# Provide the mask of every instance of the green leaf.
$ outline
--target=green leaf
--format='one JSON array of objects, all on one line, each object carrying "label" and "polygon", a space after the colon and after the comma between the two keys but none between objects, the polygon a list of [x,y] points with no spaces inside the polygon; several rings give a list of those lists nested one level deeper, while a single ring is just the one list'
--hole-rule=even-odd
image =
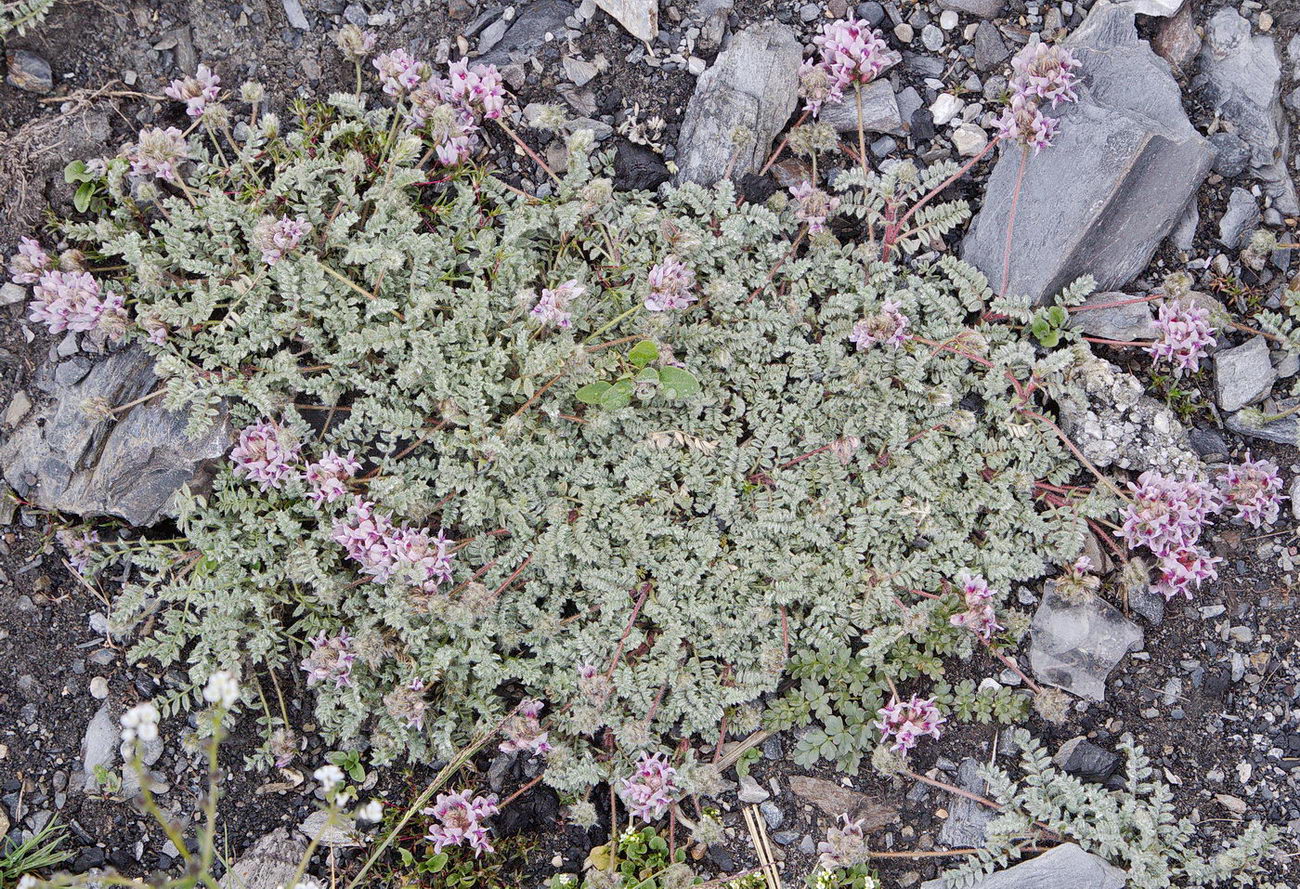
[{"label": "green leaf", "polygon": [[658,359],[660,354],[657,346],[653,341],[646,340],[640,342],[630,350],[627,356],[629,361],[638,368],[643,368],[653,361]]},{"label": "green leaf", "polygon": [[445,867],[450,857],[444,852],[440,852],[425,861],[424,867],[426,873],[437,873],[442,871]]},{"label": "green leaf", "polygon": [[701,391],[701,387],[697,378],[687,370],[674,367],[663,367],[659,373],[660,382],[667,397],[675,399],[686,398]]},{"label": "green leaf", "polygon": [[647,367],[641,370],[635,378],[637,382],[649,382],[658,383],[661,377],[660,373],[654,368]]},{"label": "green leaf", "polygon": [[83,182],[75,191],[73,200],[74,206],[78,212],[85,212],[89,207],[95,192],[95,187],[93,183],[89,182]]},{"label": "green leaf", "polygon": [[1048,320],[1056,327],[1064,327],[1068,320],[1068,313],[1064,307],[1058,305],[1054,305],[1047,309]]},{"label": "green leaf", "polygon": [[631,402],[633,391],[633,384],[631,380],[623,379],[611,385],[603,392],[599,402],[601,407],[611,410],[618,409],[628,406]]},{"label": "green leaf", "polygon": [[604,381],[598,381],[586,385],[580,388],[576,391],[575,396],[580,402],[591,405],[600,405],[606,392],[612,387],[609,383]]},{"label": "green leaf", "polygon": [[80,160],[75,160],[66,165],[63,172],[65,183],[70,184],[77,182],[84,182],[86,179],[86,165],[84,161]]}]

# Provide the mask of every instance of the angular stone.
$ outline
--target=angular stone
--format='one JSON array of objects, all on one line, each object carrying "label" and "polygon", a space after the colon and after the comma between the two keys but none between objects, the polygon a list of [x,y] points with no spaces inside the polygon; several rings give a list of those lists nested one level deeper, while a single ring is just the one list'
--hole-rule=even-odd
[{"label": "angular stone", "polygon": [[770,793],[765,789],[750,775],[741,775],[739,779],[739,788],[737,796],[740,802],[748,804],[760,803],[766,801],[770,798]]},{"label": "angular stone", "polygon": [[1219,351],[1214,355],[1216,399],[1221,409],[1228,412],[1234,412],[1248,405],[1261,401],[1270,393],[1277,378],[1276,371],[1272,364],[1266,339],[1262,336],[1257,335],[1242,345]]},{"label": "angular stone", "polygon": [[1233,178],[1244,172],[1251,159],[1251,152],[1249,146],[1235,134],[1221,131],[1210,136],[1209,140],[1216,151],[1216,157],[1213,168],[1214,172],[1227,178]]},{"label": "angular stone", "polygon": [[1064,771],[1085,781],[1101,783],[1114,773],[1119,763],[1119,756],[1080,736],[1071,739],[1062,744],[1054,757],[1055,764]]},{"label": "angular stone", "polygon": [[1010,51],[1007,47],[997,27],[991,21],[982,21],[977,27],[973,38],[974,52],[974,67],[981,71],[989,71],[998,66],[1010,56]]},{"label": "angular stone", "polygon": [[1259,207],[1253,195],[1244,188],[1236,187],[1231,192],[1227,208],[1219,223],[1219,240],[1226,247],[1233,249],[1244,245],[1253,231],[1258,227],[1261,215]]},{"label": "angular stone", "polygon": [[1161,22],[1152,41],[1153,50],[1168,62],[1176,73],[1180,76],[1188,71],[1201,47],[1202,41],[1193,16],[1191,3],[1185,3],[1177,14]]},{"label": "angular stone", "polygon": [[151,356],[134,346],[98,362],[83,379],[71,386],[56,386],[52,401],[19,429],[0,448],[0,465],[8,482],[21,495],[41,507],[85,516],[116,515],[139,527],[155,523],[169,508],[174,494],[183,486],[202,491],[209,483],[215,462],[227,454],[235,437],[223,409],[211,428],[195,441],[186,436],[186,415],[163,409],[157,397],[108,418],[103,409],[127,404],[153,391],[158,384]]},{"label": "angular stone", "polygon": [[1195,239],[1200,220],[1200,216],[1195,195],[1193,195],[1186,206],[1168,237],[1168,241],[1175,249],[1186,253],[1191,251],[1195,245]]},{"label": "angular stone", "polygon": [[1209,22],[1200,56],[1201,69],[1193,84],[1201,89],[1207,102],[1221,117],[1234,125],[1237,133],[1251,147],[1251,169],[1281,212],[1290,214],[1300,212],[1295,186],[1287,172],[1289,126],[1281,104],[1282,71],[1280,61],[1272,38],[1264,34],[1253,35],[1251,24],[1231,7],[1219,10]]},{"label": "angular stone", "polygon": [[88,792],[93,792],[99,789],[99,783],[96,777],[96,771],[111,770],[115,764],[120,737],[119,728],[113,717],[110,705],[106,701],[97,711],[90,722],[83,738],[81,751],[85,785]]},{"label": "angular stone", "polygon": [[973,157],[979,154],[988,144],[989,138],[987,133],[975,123],[964,123],[954,131],[951,138],[960,157]]},{"label": "angular stone", "polygon": [[1117,5],[1131,9],[1134,13],[1149,16],[1167,18],[1172,16],[1182,8],[1186,0],[1117,0]]},{"label": "angular stone", "polygon": [[[998,813],[984,805],[963,796],[952,794],[947,806],[950,815],[944,822],[938,837],[938,844],[951,848],[979,847],[986,843],[986,826]],[[959,788],[983,797],[987,794],[986,782],[979,775],[980,762],[968,757],[963,760],[958,769],[955,783]]]},{"label": "angular stone", "polygon": [[852,790],[832,781],[804,776],[793,775],[788,778],[791,790],[796,796],[813,805],[832,818],[837,818],[842,814],[847,814],[852,819],[862,819],[868,832],[880,829],[895,823],[898,815],[897,810],[865,794]]},{"label": "angular stone", "polygon": [[[1091,336],[1122,341],[1151,340],[1156,338],[1157,332],[1153,320],[1150,302],[1131,302],[1141,298],[1121,292],[1104,292],[1094,294],[1072,312],[1068,327]],[[1102,308],[1087,308],[1090,306],[1105,306]],[[1126,303],[1122,305],[1107,305],[1113,303]]]},{"label": "angular stone", "polygon": [[[500,36],[485,45],[483,53],[477,61],[483,64],[494,64],[501,66],[512,61],[529,61],[546,41],[546,34],[558,36],[565,31],[565,19],[574,13],[574,5],[566,0],[535,0],[521,8]],[[486,30],[480,39],[488,37]]]},{"label": "angular stone", "polygon": [[941,8],[955,10],[959,12],[965,12],[986,19],[998,18],[1006,4],[1006,0],[940,0]]},{"label": "angular stone", "polygon": [[221,889],[276,889],[289,885],[297,873],[301,857],[307,848],[307,841],[293,834],[285,827],[280,827],[264,836],[240,856],[220,882]]},{"label": "angular stone", "polygon": [[9,84],[24,91],[41,94],[50,92],[53,88],[52,68],[47,60],[33,52],[17,48],[6,53],[6,62],[8,73],[6,79]]},{"label": "angular stone", "polygon": [[1043,599],[1031,623],[1030,663],[1035,676],[1041,682],[1058,687],[1089,700],[1101,701],[1105,700],[1105,680],[1127,652],[1141,648],[1144,632],[1107,602],[1092,594],[1079,596],[1077,601],[1062,596],[1051,582],[1045,585]]},{"label": "angular stone", "polygon": [[678,147],[678,181],[712,185],[729,172],[736,180],[758,171],[769,152],[773,138],[786,124],[797,103],[798,73],[803,51],[792,30],[781,24],[755,25],[736,34],[711,67],[698,78],[696,89],[687,106]]},{"label": "angular stone", "polygon": [[649,43],[655,39],[658,31],[658,0],[595,0],[596,5],[610,15],[631,35],[642,42]]},{"label": "angular stone", "polygon": [[[1300,447],[1300,412],[1292,413],[1278,419],[1261,424],[1256,421],[1256,410],[1251,410],[1229,415],[1224,422],[1230,430],[1246,436],[1294,446]],[[1279,399],[1273,413],[1280,413],[1300,405],[1300,398]]]},{"label": "angular stone", "polygon": [[1192,451],[1186,430],[1167,406],[1146,395],[1144,386],[1139,380],[1103,359],[1090,357],[1069,370],[1070,388],[1058,397],[1062,428],[1091,462],[1099,468],[1116,467],[1137,472],[1153,469],[1165,474],[1181,475],[1198,470],[1200,462]]},{"label": "angular stone", "polygon": [[282,0],[282,5],[287,19],[291,27],[300,30],[307,31],[311,30],[311,25],[306,16],[302,6],[300,0]]},{"label": "angular stone", "polygon": [[311,840],[315,840],[318,845],[328,848],[341,848],[358,847],[362,844],[352,821],[344,816],[336,817],[332,823],[328,811],[317,810],[306,817],[299,827],[299,832]]},{"label": "angular stone", "polygon": [[[1066,843],[1055,847],[1029,860],[971,883],[965,884],[966,889],[1123,889],[1128,883],[1127,874],[1099,857],[1085,851],[1076,844]],[[948,889],[941,878],[921,883],[921,889]]]},{"label": "angular stone", "polygon": [[[904,135],[906,131],[901,115],[899,105],[889,80],[882,79],[871,82],[862,90],[862,118],[864,132]],[[830,124],[839,132],[856,132],[858,124],[856,100],[850,93],[842,103],[824,105],[819,116],[821,122]]]},{"label": "angular stone", "polygon": [[[1117,290],[1143,270],[1208,173],[1214,155],[1205,139],[1192,127],[1183,108],[1180,91],[1168,67],[1136,33],[1132,12],[1098,0],[1087,20],[1066,42],[1083,63],[1079,101],[1060,108],[1060,133],[1051,147],[1026,160],[1013,232],[1007,293],[1025,295],[1041,303],[1084,274],[1092,275],[1102,290]],[[1015,145],[1004,148],[988,182],[984,205],[963,245],[963,257],[989,276],[996,289],[1001,283],[1007,227],[1023,154]]]}]

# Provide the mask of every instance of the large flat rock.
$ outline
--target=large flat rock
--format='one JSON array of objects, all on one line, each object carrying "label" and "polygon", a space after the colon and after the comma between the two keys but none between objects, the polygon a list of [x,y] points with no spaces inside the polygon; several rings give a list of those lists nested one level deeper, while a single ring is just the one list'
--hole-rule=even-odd
[{"label": "large flat rock", "polygon": [[[1031,859],[972,883],[963,884],[966,889],[1123,889],[1127,884],[1127,876],[1125,872],[1072,843],[1067,843],[1055,847]],[[921,884],[921,889],[949,889],[941,878]]]},{"label": "large flat rock", "polygon": [[[1060,132],[1053,145],[1027,160],[1014,224],[1007,291],[1042,302],[1084,274],[1092,274],[1101,290],[1118,290],[1143,270],[1209,172],[1215,154],[1206,140],[1193,129],[1183,108],[1180,91],[1168,65],[1137,34],[1132,10],[1099,0],[1086,22],[1066,42],[1081,61],[1079,103],[1059,106]],[[981,270],[997,288],[1003,277],[1004,247],[1011,205],[1023,154],[1018,144],[1004,147],[989,180],[983,207],[963,246],[963,257]]]},{"label": "large flat rock", "polygon": [[765,161],[774,139],[792,115],[798,100],[798,72],[802,56],[801,45],[789,27],[769,21],[738,32],[710,68],[701,75],[686,110],[678,146],[678,181],[711,185],[724,177],[730,169],[733,179],[757,172]]},{"label": "large flat rock", "polygon": [[1091,593],[1075,598],[1065,598],[1050,581],[1045,588],[1042,601],[1031,623],[1030,661],[1034,675],[1040,682],[1058,687],[1089,700],[1101,701],[1105,700],[1105,680],[1126,653],[1141,648],[1144,638],[1142,630],[1111,605]]}]

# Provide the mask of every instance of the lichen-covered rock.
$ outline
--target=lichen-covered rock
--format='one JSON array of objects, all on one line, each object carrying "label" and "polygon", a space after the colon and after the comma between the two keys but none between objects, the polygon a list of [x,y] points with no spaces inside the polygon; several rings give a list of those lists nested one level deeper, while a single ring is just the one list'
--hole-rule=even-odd
[{"label": "lichen-covered rock", "polygon": [[40,409],[0,447],[0,466],[8,483],[23,497],[41,507],[84,516],[116,515],[137,526],[153,524],[166,512],[176,491],[186,484],[199,491],[210,482],[213,463],[227,453],[233,442],[233,432],[223,412],[216,423],[196,441],[186,437],[186,416],[161,408],[156,398],[114,414],[107,411],[148,395],[158,384],[151,357],[136,346],[102,359],[78,382],[60,385],[56,380],[52,402]]},{"label": "lichen-covered rock", "polygon": [[1060,688],[1089,700],[1101,701],[1105,700],[1105,680],[1124,655],[1141,647],[1144,632],[1115,608],[1094,594],[1088,593],[1068,598],[1057,590],[1054,584],[1048,583],[1045,587],[1042,601],[1031,623],[1030,662],[1034,675],[1040,682]]},{"label": "lichen-covered rock", "polygon": [[1183,474],[1195,471],[1200,463],[1191,449],[1186,429],[1166,406],[1146,395],[1141,382],[1104,359],[1089,356],[1071,370],[1072,389],[1058,399],[1063,429],[1097,468],[1113,467],[1137,472],[1154,469],[1166,474]]},{"label": "lichen-covered rock", "polygon": [[307,845],[307,840],[292,835],[286,827],[280,827],[264,836],[240,856],[220,882],[221,889],[278,889],[291,883],[298,872],[301,859]]}]

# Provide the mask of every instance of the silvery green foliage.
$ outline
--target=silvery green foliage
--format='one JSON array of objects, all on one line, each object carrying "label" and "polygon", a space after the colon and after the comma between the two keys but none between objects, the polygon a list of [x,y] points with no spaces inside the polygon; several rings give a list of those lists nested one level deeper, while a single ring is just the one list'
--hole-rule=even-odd
[{"label": "silvery green foliage", "polygon": [[[1052,431],[1021,414],[1008,375],[1053,392],[1071,353],[1043,356],[1016,326],[978,323],[992,296],[982,275],[949,255],[906,265],[868,261],[867,246],[820,240],[800,256],[790,211],[740,202],[730,185],[682,187],[663,196],[615,192],[577,147],[555,198],[531,200],[472,167],[432,174],[418,166],[422,146],[407,138],[388,145],[389,116],[347,96],[301,110],[295,127],[238,124],[242,143],[230,169],[195,138],[188,199],[109,181],[110,213],[67,232],[129,268],[119,279],[134,313],[163,321],[172,334],[155,352],[169,407],[188,409],[200,430],[226,399],[237,424],[268,418],[289,429],[312,460],[329,447],[367,460],[362,492],[401,523],[445,530],[456,540],[455,581],[432,595],[360,576],[328,534],[347,501],[314,507],[299,480],[268,492],[223,470],[209,496],[180,499],[181,544],[161,544],[138,558],[153,578],[124,592],[116,618],[157,609],[135,656],[188,664],[195,684],[216,669],[296,675],[310,636],[346,629],[355,639],[351,686],[317,685],[317,722],[333,740],[369,740],[376,758],[445,758],[475,727],[500,718],[521,694],[545,699],[553,744],[546,779],[558,788],[583,789],[603,775],[582,739],[609,727],[623,750],[647,747],[661,734],[716,733],[721,716],[777,688],[791,651],[852,649],[877,689],[885,675],[936,675],[939,654],[972,650],[950,627],[935,600],[901,609],[896,598],[972,571],[1002,590],[1078,553],[1085,528],[1077,514],[1036,502],[1034,480],[1064,483],[1078,469]],[[574,397],[579,387],[624,373],[627,350],[640,338],[658,343],[661,366],[679,362],[702,382],[702,392],[683,401],[643,384],[623,409],[587,408]],[[678,313],[641,311],[649,268],[672,253],[695,272],[700,302]],[[923,342],[858,351],[848,339],[854,323],[894,298]],[[302,216],[314,227],[304,246],[268,267],[251,242],[263,216]],[[542,326],[528,314],[540,291],[571,279],[586,287],[568,331]],[[407,727],[383,700],[416,677],[427,683],[429,708],[421,729]],[[608,672],[619,650],[608,701],[579,689],[581,667]],[[961,213],[936,209],[918,220],[924,232],[944,231]],[[903,164],[866,185],[887,191],[917,171]],[[959,695],[974,713],[1015,707]]]},{"label": "silvery green foliage", "polygon": [[1197,846],[1198,826],[1188,818],[1176,818],[1169,786],[1156,777],[1149,759],[1129,734],[1117,745],[1126,758],[1123,788],[1112,790],[1100,784],[1086,783],[1055,768],[1047,751],[1023,729],[1014,732],[1014,744],[1022,751],[1020,765],[1023,775],[1018,781],[997,766],[987,765],[980,770],[988,785],[988,795],[1005,810],[986,826],[988,845],[964,864],[944,874],[948,887],[964,887],[1020,858],[1024,839],[1046,830],[1075,843],[1128,872],[1130,885],[1153,889],[1165,887],[1255,886],[1265,889],[1284,889],[1269,879],[1266,857],[1280,839],[1278,829],[1252,821],[1234,841],[1207,858]]},{"label": "silvery green foliage", "polygon": [[55,5],[56,0],[0,0],[0,39],[12,32],[21,37],[39,26]]}]

